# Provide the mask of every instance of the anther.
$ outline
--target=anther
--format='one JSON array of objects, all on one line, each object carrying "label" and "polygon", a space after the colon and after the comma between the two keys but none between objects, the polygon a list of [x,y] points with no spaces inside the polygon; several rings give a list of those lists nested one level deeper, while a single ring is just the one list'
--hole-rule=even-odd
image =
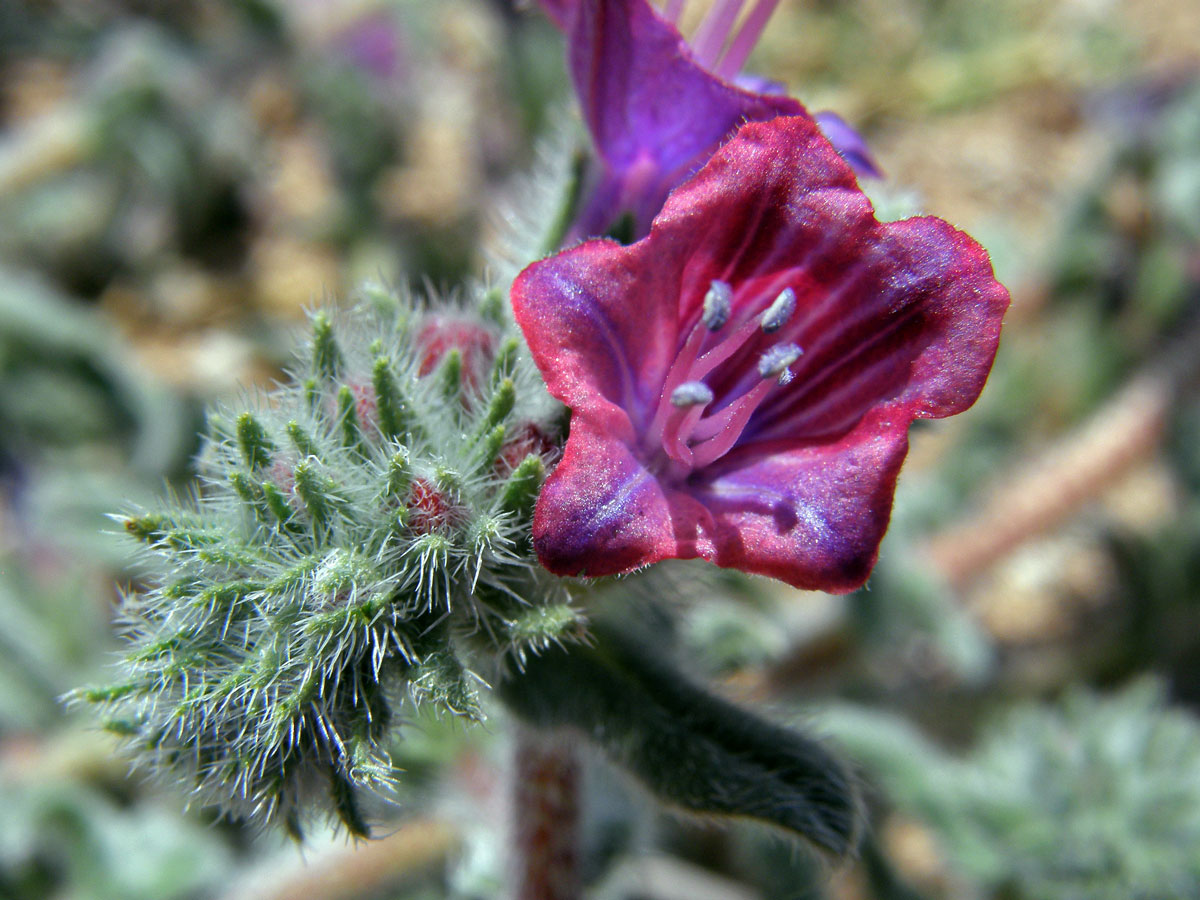
[{"label": "anther", "polygon": [[676,407],[682,408],[698,406],[705,406],[712,402],[714,396],[712,391],[705,383],[698,381],[688,381],[675,388],[670,397],[670,402]]},{"label": "anther", "polygon": [[795,311],[796,303],[796,295],[792,287],[786,287],[777,297],[763,314],[761,321],[761,328],[764,333],[772,333],[779,330],[790,318]]},{"label": "anther", "polygon": [[713,280],[704,298],[703,305],[702,321],[709,331],[718,331],[726,324],[731,314],[732,298],[732,289],[728,283],[718,280]]},{"label": "anther", "polygon": [[799,346],[793,343],[775,344],[761,355],[758,365],[759,374],[765,379],[778,376],[780,384],[786,384],[792,377],[787,368],[798,360],[803,351]]}]

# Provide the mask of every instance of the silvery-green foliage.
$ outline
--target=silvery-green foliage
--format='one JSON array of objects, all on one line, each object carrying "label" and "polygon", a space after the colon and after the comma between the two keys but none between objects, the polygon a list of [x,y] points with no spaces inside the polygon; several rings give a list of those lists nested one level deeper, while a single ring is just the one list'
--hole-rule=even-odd
[{"label": "silvery-green foliage", "polygon": [[384,748],[400,726],[398,707],[406,701],[471,721],[483,717],[477,691],[507,666],[522,666],[527,654],[579,633],[581,624],[564,591],[532,558],[528,540],[533,500],[559,439],[560,417],[507,319],[498,293],[480,290],[475,304],[418,302],[370,289],[362,305],[344,318],[315,314],[308,351],[289,382],[244,410],[221,410],[211,415],[198,495],[161,510],[124,516],[124,529],[145,546],[153,574],[149,587],[131,592],[122,606],[130,647],[116,683],[80,695],[103,706],[107,727],[124,735],[140,761],[193,787],[196,799],[231,814],[293,827],[312,810],[330,811],[354,834],[367,830],[359,800],[361,792],[385,793],[397,775]]},{"label": "silvery-green foliage", "polygon": [[951,759],[898,718],[842,709],[822,720],[896,806],[928,822],[954,870],[980,888],[981,896],[1019,900],[1169,900],[1200,895],[1200,724],[1193,716],[1167,706],[1160,685],[1143,681],[1109,698],[1084,691],[1071,692],[1059,706],[1027,705],[1014,709],[987,729],[975,750],[964,760]]}]

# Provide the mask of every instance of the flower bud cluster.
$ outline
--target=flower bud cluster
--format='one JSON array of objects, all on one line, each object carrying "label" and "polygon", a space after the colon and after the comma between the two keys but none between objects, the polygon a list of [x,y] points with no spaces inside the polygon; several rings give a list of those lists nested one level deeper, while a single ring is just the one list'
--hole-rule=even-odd
[{"label": "flower bud cluster", "polygon": [[200,464],[203,486],[198,497],[163,511],[127,515],[123,527],[145,545],[156,573],[150,587],[127,596],[123,610],[131,643],[118,684],[81,692],[84,699],[104,705],[108,727],[125,735],[142,761],[192,787],[198,800],[232,814],[299,827],[300,810],[328,810],[354,833],[366,832],[360,794],[387,790],[395,775],[385,749],[397,736],[400,704],[409,702],[468,719],[482,718],[476,686],[542,648],[580,633],[581,622],[563,589],[533,561],[529,535],[534,498],[561,439],[560,408],[549,398],[497,296],[484,294],[478,305],[428,305],[378,296],[342,321],[315,314],[309,351],[290,383],[274,391],[252,410],[213,414]]}]

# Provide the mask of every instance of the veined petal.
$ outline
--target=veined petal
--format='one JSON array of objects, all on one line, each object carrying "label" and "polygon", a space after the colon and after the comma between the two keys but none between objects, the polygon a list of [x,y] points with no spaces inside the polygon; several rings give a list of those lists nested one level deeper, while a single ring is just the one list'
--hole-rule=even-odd
[{"label": "veined petal", "polygon": [[558,575],[597,576],[626,572],[679,554],[667,491],[625,444],[586,416],[573,418],[570,440],[563,458],[544,485],[538,499],[533,524],[533,544],[544,567]]},{"label": "veined petal", "polygon": [[633,429],[645,426],[658,402],[666,372],[677,350],[677,302],[680,257],[668,248],[651,264],[644,257],[649,247],[624,247],[610,240],[592,240],[527,267],[514,282],[511,295],[515,315],[551,394],[628,441],[633,439]]},{"label": "veined petal", "polygon": [[812,317],[800,333],[808,342],[808,354],[795,369],[795,390],[764,406],[748,437],[756,440],[799,439],[842,433],[873,407],[885,407],[896,419],[941,418],[968,409],[982,390],[998,345],[1002,316],[1008,304],[1008,293],[995,281],[985,252],[974,240],[941,220],[925,216],[875,228],[874,249],[856,265],[848,263],[844,282],[829,288],[840,295],[839,308]]},{"label": "veined petal", "polygon": [[[790,384],[760,407],[746,429],[744,441],[803,440],[844,433],[873,406],[887,402],[898,418],[945,417],[968,407],[981,391],[995,353],[1008,294],[995,280],[986,252],[971,238],[932,216],[880,225],[848,168],[808,119],[791,118],[747,125],[693,178],[671,196],[652,228],[652,239],[673,246],[689,243],[687,270],[736,285],[739,308],[790,286],[797,294],[796,310],[776,337],[804,348]],[[754,376],[733,366],[708,382],[718,395],[731,393]],[[698,317],[702,294],[683,286],[681,321]]]},{"label": "veined petal", "polygon": [[726,468],[692,489],[692,494],[708,511],[712,517],[710,547],[701,554],[717,565],[776,578],[798,588],[843,592],[858,588],[865,580],[877,558],[879,544],[888,525],[896,480],[907,449],[907,423],[887,421],[885,416],[874,412],[851,433],[835,443],[810,445],[761,456],[745,456],[741,467]]}]

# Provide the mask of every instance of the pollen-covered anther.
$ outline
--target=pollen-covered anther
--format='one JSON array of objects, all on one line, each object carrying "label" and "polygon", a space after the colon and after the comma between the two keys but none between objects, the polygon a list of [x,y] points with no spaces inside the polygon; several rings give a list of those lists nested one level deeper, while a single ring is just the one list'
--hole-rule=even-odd
[{"label": "pollen-covered anther", "polygon": [[793,380],[789,367],[799,359],[803,352],[799,346],[793,343],[782,343],[773,346],[763,353],[758,364],[759,373],[765,380],[776,376],[782,386]]},{"label": "pollen-covered anther", "polygon": [[671,394],[670,401],[673,406],[680,408],[685,408],[699,406],[706,406],[713,401],[714,395],[711,389],[701,381],[689,381],[676,387]]},{"label": "pollen-covered anther", "polygon": [[718,280],[713,280],[703,302],[702,321],[709,331],[718,331],[726,324],[730,316],[732,307],[732,288],[728,283]]},{"label": "pollen-covered anther", "polygon": [[761,328],[763,332],[768,334],[776,332],[786,324],[795,311],[797,300],[795,292],[792,288],[786,287],[777,297],[763,314],[761,320]]}]

